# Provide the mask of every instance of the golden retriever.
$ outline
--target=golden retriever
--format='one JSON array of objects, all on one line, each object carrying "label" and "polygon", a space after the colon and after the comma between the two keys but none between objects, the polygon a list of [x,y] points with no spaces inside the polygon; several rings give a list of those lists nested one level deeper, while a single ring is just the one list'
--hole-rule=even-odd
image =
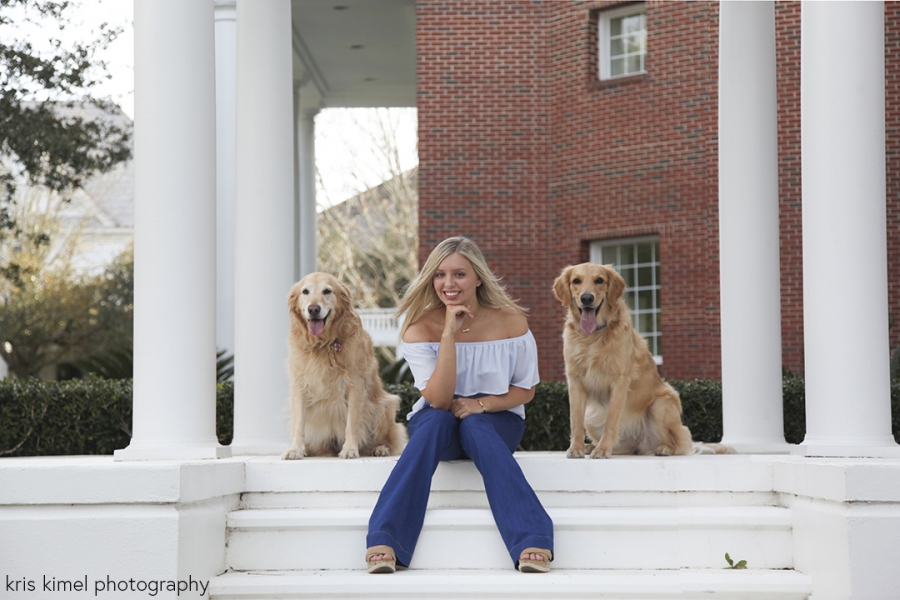
[{"label": "golden retriever", "polygon": [[383,390],[370,336],[364,330],[359,316],[352,307],[350,291],[332,275],[317,272],[306,276],[292,287],[288,298],[290,321],[288,365],[291,393],[292,433],[290,447],[282,458],[299,459],[305,456],[338,456],[342,458],[399,455],[408,441],[405,425],[394,422],[401,400]]},{"label": "golden retriever", "polygon": [[[589,451],[592,458],[607,458],[614,454],[632,454],[665,456],[695,453],[733,453],[730,448],[717,444],[702,444],[695,450],[690,431],[681,422],[681,404],[679,394],[661,378],[645,341],[633,327],[629,310],[622,296],[626,283],[612,266],[585,263],[565,268],[554,282],[554,295],[568,310],[563,337],[570,406],[571,438],[567,456],[580,459]],[[594,444],[585,448],[585,432]]]}]

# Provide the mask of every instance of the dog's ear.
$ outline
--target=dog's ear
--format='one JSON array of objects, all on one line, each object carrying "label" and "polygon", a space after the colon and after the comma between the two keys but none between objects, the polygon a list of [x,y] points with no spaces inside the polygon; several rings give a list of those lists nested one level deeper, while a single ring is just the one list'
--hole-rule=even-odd
[{"label": "dog's ear", "polygon": [[289,293],[287,302],[289,307],[290,314],[303,321],[303,314],[299,307],[299,298],[302,287],[299,282],[293,285]]},{"label": "dog's ear", "polygon": [[624,280],[621,276],[615,269],[613,265],[604,265],[608,271],[607,275],[609,284],[607,295],[611,306],[618,302],[624,292],[626,286]]},{"label": "dog's ear", "polygon": [[335,279],[333,287],[338,300],[338,304],[343,312],[351,309],[353,305],[352,302],[352,295],[348,287],[338,280]]},{"label": "dog's ear", "polygon": [[571,294],[569,290],[570,280],[570,275],[573,268],[572,266],[566,266],[554,282],[553,288],[554,296],[561,302],[562,306],[568,308],[571,303]]}]

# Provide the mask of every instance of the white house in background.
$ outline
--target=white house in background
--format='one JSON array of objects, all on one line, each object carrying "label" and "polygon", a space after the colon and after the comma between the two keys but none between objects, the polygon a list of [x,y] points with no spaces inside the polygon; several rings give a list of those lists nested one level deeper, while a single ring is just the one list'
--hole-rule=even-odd
[{"label": "white house in background", "polygon": [[134,159],[116,165],[108,172],[97,175],[88,180],[83,188],[74,194],[69,205],[64,208],[62,214],[64,227],[79,229],[79,240],[73,259],[73,267],[80,272],[98,273],[131,246],[134,236]]},{"label": "white house in background", "polygon": [[[87,180],[82,189],[78,189],[64,202],[55,194],[21,185],[18,192],[20,209],[26,207],[38,211],[58,211],[60,229],[51,236],[51,255],[72,244],[71,266],[76,274],[98,274],[132,245],[134,237],[134,160],[130,159],[117,165],[107,172],[98,174]],[[128,128],[132,123],[123,112],[112,117]],[[0,357],[0,380],[8,375],[7,364]]]},{"label": "white house in background", "polygon": [[[519,459],[557,522],[556,560],[551,574],[529,577],[492,563],[499,546],[474,468],[468,463],[441,465],[434,482],[440,501],[419,543],[420,569],[372,579],[363,569],[365,519],[394,459],[279,461],[277,455],[287,447],[286,293],[297,275],[315,269],[314,114],[323,106],[410,106],[416,103],[416,4],[408,0],[135,0],[135,366],[133,441],[113,458],[0,459],[0,561],[14,586],[51,578],[95,586],[118,586],[115,598],[146,598],[148,581],[206,583],[213,599],[311,596],[526,597],[756,598],[897,600],[900,583],[896,562],[900,525],[900,454],[889,433],[890,403],[859,392],[853,381],[839,382],[845,393],[808,395],[809,431],[839,432],[791,449],[768,422],[762,425],[775,439],[733,457],[622,457],[604,461],[570,461],[560,453]],[[803,4],[803,137],[821,143],[803,144],[804,205],[810,176],[859,172],[828,164],[838,143],[876,166],[884,162],[883,139],[852,137],[854,118],[883,133],[883,2]],[[765,138],[776,131],[774,109],[762,96],[751,107],[772,109],[750,119],[735,109],[775,85],[773,2],[724,2],[720,8],[720,151],[719,164],[761,171],[777,158]],[[234,442],[225,449],[215,437],[215,368],[217,283],[219,308],[233,306],[235,373]],[[864,201],[875,226],[885,226],[876,195],[829,195],[829,207],[811,205],[810,216],[848,215]],[[829,284],[846,293],[816,250],[818,242],[838,243],[813,222],[803,272],[827,274]],[[755,402],[736,405],[724,400],[739,433],[761,415]],[[831,294],[812,318],[817,332],[840,325]],[[885,285],[883,270],[861,264],[857,276],[876,289]],[[723,553],[749,558],[746,572],[725,572]],[[723,326],[723,348],[754,354],[735,335]],[[736,315],[759,299],[752,292],[729,298]],[[828,409],[831,402],[853,402],[855,420]],[[833,339],[823,335],[816,351],[841,352]],[[720,205],[746,208],[746,199],[723,194]],[[11,598],[58,598],[38,590],[35,594],[12,592]],[[877,189],[877,176],[866,178],[866,189]],[[723,273],[734,264],[722,253]],[[759,403],[778,406],[770,393]],[[130,592],[129,581],[146,586]]]}]

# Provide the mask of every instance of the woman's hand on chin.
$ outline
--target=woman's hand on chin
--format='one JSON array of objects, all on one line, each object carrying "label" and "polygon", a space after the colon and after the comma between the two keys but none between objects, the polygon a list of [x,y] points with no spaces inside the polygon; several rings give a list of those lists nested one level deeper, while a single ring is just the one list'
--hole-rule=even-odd
[{"label": "woman's hand on chin", "polygon": [[462,328],[467,318],[474,319],[474,315],[469,305],[448,305],[445,309],[445,316],[444,335],[448,334],[453,335]]}]

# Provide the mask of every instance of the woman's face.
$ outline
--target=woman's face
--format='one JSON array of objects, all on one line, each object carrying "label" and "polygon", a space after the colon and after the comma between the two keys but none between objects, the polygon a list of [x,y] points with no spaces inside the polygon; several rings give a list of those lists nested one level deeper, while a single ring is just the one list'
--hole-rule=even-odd
[{"label": "woman's face", "polygon": [[476,291],[481,282],[477,276],[469,260],[457,253],[453,253],[445,258],[440,264],[433,278],[434,288],[438,296],[445,305],[472,305],[477,304]]}]

